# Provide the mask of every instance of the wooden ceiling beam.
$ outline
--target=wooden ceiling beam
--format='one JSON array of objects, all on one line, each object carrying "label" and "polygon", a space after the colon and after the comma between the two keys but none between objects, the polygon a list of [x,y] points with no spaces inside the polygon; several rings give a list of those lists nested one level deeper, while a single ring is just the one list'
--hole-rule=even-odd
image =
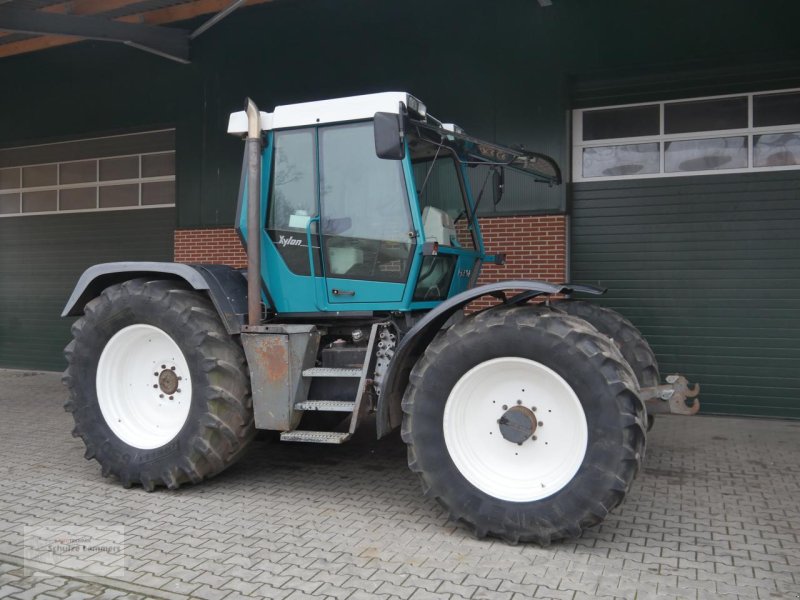
[{"label": "wooden ceiling beam", "polygon": [[[186,20],[207,14],[216,13],[230,6],[231,0],[196,0],[188,3],[163,8],[120,18],[121,21],[134,22],[139,22],[152,25],[162,24]],[[273,1],[271,0],[247,0],[243,8]]]},{"label": "wooden ceiling beam", "polygon": [[[115,19],[123,22],[156,25],[185,20],[204,15],[221,11],[230,4],[230,0],[197,0],[183,4],[126,16]],[[80,37],[47,35],[35,37],[6,44],[0,45],[0,58],[27,53],[57,47],[82,41]],[[142,0],[74,0],[53,6],[61,7],[67,5],[80,5],[82,10],[89,10],[91,6],[103,6],[103,11],[114,10],[113,8],[104,8],[110,5],[123,3],[120,7],[136,3]],[[271,2],[273,0],[247,0],[245,7]],[[53,8],[54,13],[62,10]],[[97,13],[81,13],[85,14],[99,14]]]},{"label": "wooden ceiling beam", "polygon": [[[72,0],[72,1],[55,4],[40,9],[41,12],[60,14],[68,14],[79,16],[97,15],[119,9],[141,1],[142,0]],[[0,37],[10,35],[10,32],[0,32]]]}]

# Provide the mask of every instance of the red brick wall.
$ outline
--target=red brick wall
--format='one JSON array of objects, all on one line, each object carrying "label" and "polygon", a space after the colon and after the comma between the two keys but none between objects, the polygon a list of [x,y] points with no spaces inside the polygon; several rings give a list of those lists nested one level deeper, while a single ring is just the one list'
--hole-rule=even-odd
[{"label": "red brick wall", "polygon": [[566,270],[566,218],[562,215],[546,215],[542,216],[486,217],[479,219],[487,254],[506,253],[506,262],[504,266],[484,265],[478,283],[488,283],[502,280],[519,279],[534,279],[560,283],[564,281]]},{"label": "red brick wall", "polygon": [[212,229],[180,229],[175,231],[174,240],[174,253],[176,262],[191,263],[227,264],[236,268],[245,268],[247,263],[247,257],[239,238],[233,228],[216,228]]},{"label": "red brick wall", "polygon": [[[566,263],[566,218],[562,215],[540,216],[485,217],[480,219],[486,251],[490,253],[506,253],[506,264],[502,266],[484,265],[478,284],[515,279],[535,279],[558,283],[565,281]],[[239,268],[246,266],[246,254],[233,228],[184,229],[175,231],[175,261],[187,263],[216,263],[227,264]],[[488,299],[476,305],[489,305]]]},{"label": "red brick wall", "polygon": [[[479,219],[486,252],[490,254],[505,253],[506,261],[503,266],[484,264],[478,280],[479,285],[503,280],[532,279],[556,283],[564,282],[566,278],[566,219],[564,215],[545,215],[541,216],[488,217]],[[490,298],[484,298],[470,305],[473,310],[485,307],[496,302]]]}]

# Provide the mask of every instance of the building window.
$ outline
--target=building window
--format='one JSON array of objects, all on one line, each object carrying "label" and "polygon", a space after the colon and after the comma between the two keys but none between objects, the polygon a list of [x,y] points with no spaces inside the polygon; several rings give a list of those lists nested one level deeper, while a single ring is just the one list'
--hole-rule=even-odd
[{"label": "building window", "polygon": [[175,171],[174,130],[159,131],[0,150],[0,217],[24,216],[85,211],[121,210],[175,206]]},{"label": "building window", "polygon": [[573,114],[573,180],[590,181],[791,169],[800,169],[800,89],[774,92],[756,93],[577,110]]}]

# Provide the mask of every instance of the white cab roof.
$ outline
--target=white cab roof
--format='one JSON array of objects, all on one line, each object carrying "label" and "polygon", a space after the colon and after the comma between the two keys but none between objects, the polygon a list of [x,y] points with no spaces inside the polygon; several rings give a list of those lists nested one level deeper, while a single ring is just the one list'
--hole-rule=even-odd
[{"label": "white cab roof", "polygon": [[[403,92],[384,92],[378,93],[280,106],[276,107],[273,113],[261,112],[261,127],[263,131],[319,124],[351,121],[372,118],[376,112],[399,113],[400,101],[408,105],[410,94]],[[240,111],[231,113],[228,126],[228,134],[246,134],[248,130],[246,112]]]}]

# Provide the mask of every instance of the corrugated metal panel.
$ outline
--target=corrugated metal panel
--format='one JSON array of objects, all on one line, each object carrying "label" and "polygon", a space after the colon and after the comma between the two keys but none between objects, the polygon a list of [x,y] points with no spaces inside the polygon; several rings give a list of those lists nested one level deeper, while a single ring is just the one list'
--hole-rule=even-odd
[{"label": "corrugated metal panel", "polygon": [[168,208],[5,218],[0,218],[0,367],[60,370],[65,367],[62,350],[70,338],[69,329],[74,319],[60,319],[60,314],[79,276],[86,267],[101,262],[124,260],[172,260],[175,209]]},{"label": "corrugated metal panel", "polygon": [[800,180],[798,172],[785,172],[577,184],[573,188],[571,280],[603,285],[611,290],[600,302],[625,314],[643,331],[659,357],[662,373],[682,372],[702,384],[702,409],[707,412],[793,417],[800,418]]}]

